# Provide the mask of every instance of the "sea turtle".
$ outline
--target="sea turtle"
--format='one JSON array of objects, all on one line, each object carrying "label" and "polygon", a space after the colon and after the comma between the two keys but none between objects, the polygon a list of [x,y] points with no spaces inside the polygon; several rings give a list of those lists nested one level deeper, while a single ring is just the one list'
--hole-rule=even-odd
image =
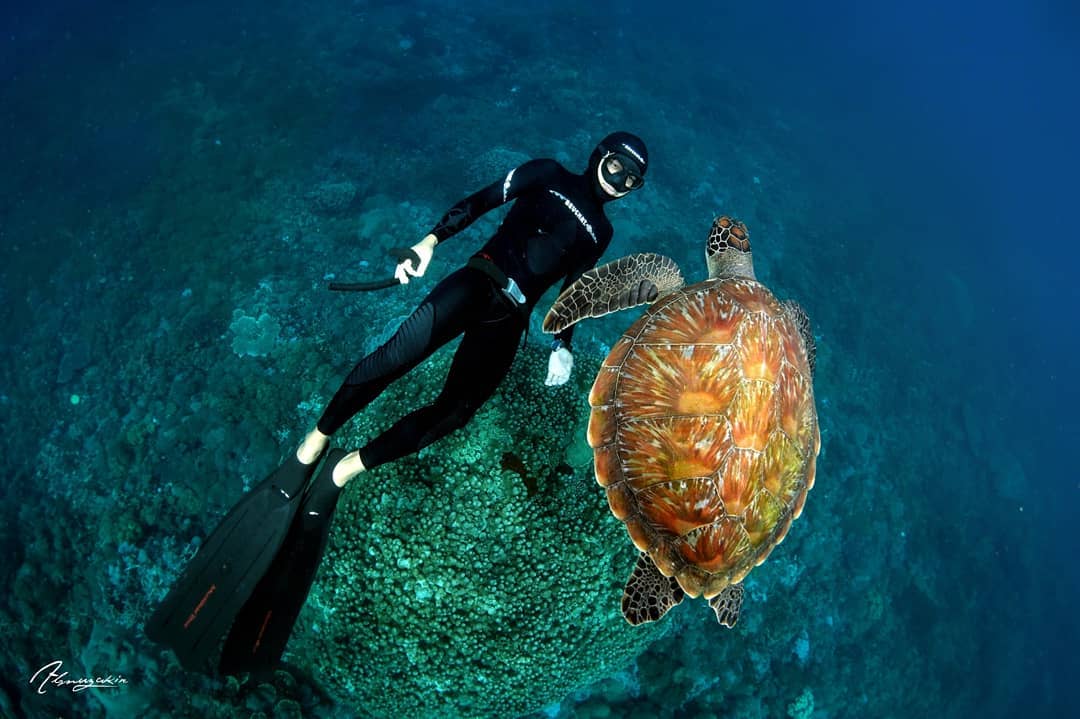
[{"label": "sea turtle", "polygon": [[779,300],[755,278],[748,230],[743,223],[723,215],[713,222],[705,251],[710,279],[686,287],[678,267],[672,259],[652,253],[630,255],[587,272],[560,295],[544,319],[544,331],[555,332],[580,320],[651,302],[651,307],[616,342],[601,367],[590,392],[589,444],[594,450],[596,479],[605,489],[612,514],[624,522],[639,555],[622,597],[622,613],[632,625],[657,620],[687,595],[707,598],[720,623],[731,628],[738,620],[743,594],[742,581],[753,567],[762,563],[801,513],[808,490],[813,486],[820,439],[812,383],[816,351],[807,315],[796,302]]}]

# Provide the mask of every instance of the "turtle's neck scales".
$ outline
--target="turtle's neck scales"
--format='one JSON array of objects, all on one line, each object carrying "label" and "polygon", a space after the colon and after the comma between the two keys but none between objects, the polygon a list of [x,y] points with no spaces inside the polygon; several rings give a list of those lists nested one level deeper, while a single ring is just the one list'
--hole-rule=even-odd
[{"label": "turtle's neck scales", "polygon": [[741,277],[756,280],[753,266],[752,253],[748,251],[744,252],[733,248],[729,248],[721,251],[712,257],[707,257],[707,262],[710,278],[715,279],[733,277]]}]

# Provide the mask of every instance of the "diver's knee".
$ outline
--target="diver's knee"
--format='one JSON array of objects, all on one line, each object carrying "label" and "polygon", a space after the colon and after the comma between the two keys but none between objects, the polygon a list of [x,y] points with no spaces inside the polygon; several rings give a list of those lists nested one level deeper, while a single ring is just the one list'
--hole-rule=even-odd
[{"label": "diver's knee", "polygon": [[442,418],[439,423],[446,434],[447,433],[464,428],[475,415],[479,407],[457,397],[452,398],[440,396],[434,404]]}]

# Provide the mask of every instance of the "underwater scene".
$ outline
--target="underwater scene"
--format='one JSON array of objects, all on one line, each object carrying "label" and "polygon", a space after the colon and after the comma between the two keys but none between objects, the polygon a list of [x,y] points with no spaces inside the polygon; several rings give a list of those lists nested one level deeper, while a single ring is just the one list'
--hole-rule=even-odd
[{"label": "underwater scene", "polygon": [[1080,337],[1076,208],[1078,9],[1066,3],[856,3],[373,1],[45,2],[0,7],[0,439],[7,474],[0,483],[0,717],[23,718],[633,718],[1066,717],[1080,706],[1079,470]]}]

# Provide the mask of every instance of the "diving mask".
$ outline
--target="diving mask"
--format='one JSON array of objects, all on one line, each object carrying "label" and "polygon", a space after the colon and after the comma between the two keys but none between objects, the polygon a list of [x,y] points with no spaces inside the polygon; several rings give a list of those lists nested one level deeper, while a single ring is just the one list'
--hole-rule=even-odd
[{"label": "diving mask", "polygon": [[644,185],[644,176],[639,164],[636,160],[622,153],[609,151],[601,158],[600,167],[602,178],[620,193],[624,193],[636,190]]}]

